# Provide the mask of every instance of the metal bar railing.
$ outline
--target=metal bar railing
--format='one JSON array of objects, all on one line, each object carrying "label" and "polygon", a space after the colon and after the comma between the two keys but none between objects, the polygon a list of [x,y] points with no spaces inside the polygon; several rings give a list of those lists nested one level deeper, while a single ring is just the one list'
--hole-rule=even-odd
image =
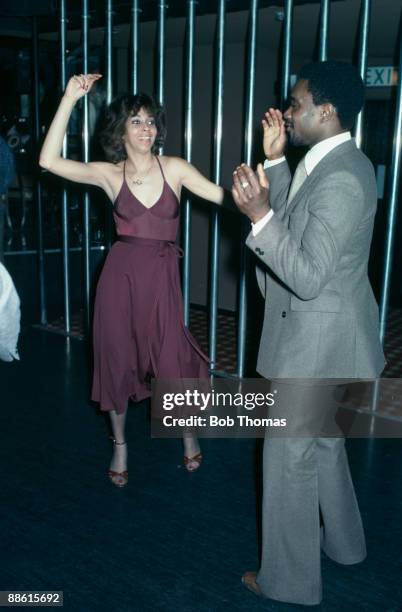
[{"label": "metal bar railing", "polygon": [[[368,46],[370,27],[371,0],[362,0],[360,23],[359,50],[358,59],[358,68],[363,82],[365,82],[367,69]],[[355,142],[360,149],[362,145],[363,131],[364,109],[362,109],[357,118],[354,132]]]},{"label": "metal bar railing", "polygon": [[392,264],[394,252],[395,235],[397,215],[398,199],[401,171],[402,122],[402,36],[400,33],[399,48],[399,66],[395,118],[392,157],[390,171],[389,186],[389,208],[387,224],[384,271],[380,302],[380,336],[382,343],[385,336],[391,284]]},{"label": "metal bar railing", "polygon": [[285,9],[284,34],[284,41],[282,51],[282,68],[281,91],[281,109],[285,106],[289,94],[290,84],[291,53],[292,45],[293,17],[293,0],[286,0]]},{"label": "metal bar railing", "polygon": [[328,44],[329,28],[330,6],[330,0],[321,0],[320,14],[319,35],[319,61],[326,61],[328,58]]},{"label": "metal bar railing", "polygon": [[[254,106],[257,40],[258,10],[258,0],[251,0],[250,5],[250,17],[248,43],[248,60],[246,76],[246,82],[248,86],[248,94],[246,100],[245,123],[244,158],[246,163],[250,165],[252,161]],[[243,219],[241,229],[241,254],[239,280],[239,306],[237,340],[237,375],[243,378],[245,369],[246,336],[247,318],[247,294],[248,254],[244,243],[249,230],[249,222]]]},{"label": "metal bar railing", "polygon": [[[226,8],[226,0],[219,0],[217,22],[215,64],[216,68],[215,77],[214,124],[213,174],[213,179],[215,183],[219,184],[221,180],[221,161],[222,139],[223,113],[224,81],[225,24]],[[217,333],[217,321],[219,294],[218,292],[220,243],[221,223],[221,219],[220,210],[215,206],[211,213],[211,240],[210,263],[210,298],[209,321],[209,355],[211,362],[210,368],[215,369],[216,361]]]},{"label": "metal bar railing", "polygon": [[167,5],[165,0],[159,0],[158,5],[157,42],[157,58],[156,67],[157,75],[156,92],[158,101],[162,104],[164,103],[164,91],[165,69],[165,36],[166,14]]},{"label": "metal bar railing", "polygon": [[[83,219],[84,273],[84,301],[85,323],[88,331],[90,327],[90,199],[88,190],[85,188],[84,196]],[[83,59],[83,73],[87,74],[89,70],[88,52],[89,34],[89,4],[88,0],[82,0],[82,37]],[[83,160],[86,164],[89,160],[89,111],[88,96],[83,96],[83,119],[82,140]]]},{"label": "metal bar railing", "polygon": [[[35,194],[38,217],[38,255],[39,277],[40,307],[40,321],[43,326],[47,323],[46,294],[45,291],[45,274],[44,251],[43,222],[43,208],[41,182],[40,183],[39,173],[37,173],[35,188]],[[35,151],[38,152],[41,134],[40,127],[40,100],[39,67],[38,23],[36,17],[32,17],[33,65],[34,112],[34,125]]]},{"label": "metal bar railing", "polygon": [[[113,0],[106,0],[105,23],[106,21],[105,32],[105,58],[106,80],[106,102],[109,106],[113,98],[114,69],[113,64],[113,19],[114,13]],[[107,207],[105,211],[105,242],[109,251],[112,245],[113,227],[113,216],[112,207]]]},{"label": "metal bar railing", "polygon": [[[195,10],[196,0],[187,0],[186,46],[185,94],[184,147],[185,159],[191,163],[192,153],[193,102],[194,74],[194,55],[195,33]],[[184,318],[185,325],[188,326],[189,322],[190,282],[190,258],[191,236],[191,204],[190,199],[186,198],[184,205],[183,216],[183,249],[184,253],[183,268],[183,296]]]},{"label": "metal bar railing", "polygon": [[132,0],[131,17],[130,46],[130,53],[131,59],[130,63],[131,69],[131,92],[135,95],[138,91],[138,72],[139,40],[139,13],[142,11],[139,7],[139,0]]},{"label": "metal bar railing", "polygon": [[[68,193],[65,183],[62,189],[62,254],[63,276],[64,323],[65,332],[70,334],[71,328],[70,284],[69,247],[69,226],[68,203]],[[67,83],[66,66],[66,51],[67,25],[68,21],[66,17],[66,0],[61,0],[60,5],[60,83],[62,92],[64,92]],[[62,151],[62,155],[65,159],[68,154],[68,137],[67,132],[63,141]]]},{"label": "metal bar railing", "polygon": [[106,10],[105,14],[106,20],[105,39],[106,77],[106,101],[108,105],[111,102],[113,97],[113,13],[114,15],[113,6],[113,0],[106,0]]}]

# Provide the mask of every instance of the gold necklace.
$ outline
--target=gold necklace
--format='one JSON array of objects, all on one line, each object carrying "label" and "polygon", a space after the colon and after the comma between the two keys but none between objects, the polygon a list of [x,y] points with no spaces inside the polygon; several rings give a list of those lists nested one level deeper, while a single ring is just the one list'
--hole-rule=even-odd
[{"label": "gold necklace", "polygon": [[[152,156],[152,160],[151,164],[145,173],[142,177],[136,178],[130,177],[131,182],[136,185],[141,185],[143,184],[145,179],[150,171],[153,165],[153,162],[154,160]],[[137,172],[135,172],[134,175],[137,174]]]}]

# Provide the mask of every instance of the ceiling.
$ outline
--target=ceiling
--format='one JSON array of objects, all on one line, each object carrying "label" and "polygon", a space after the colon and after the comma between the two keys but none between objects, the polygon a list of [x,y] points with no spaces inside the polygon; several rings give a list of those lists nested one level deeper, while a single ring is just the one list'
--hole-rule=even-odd
[{"label": "ceiling", "polygon": [[[60,4],[59,0],[19,0],[13,3],[8,0],[0,0],[0,15],[1,19],[0,34],[6,33],[7,29],[11,31],[30,31],[30,17],[34,16],[41,17],[41,31],[54,31]],[[104,26],[106,2],[101,0],[89,0],[88,5],[93,27]],[[126,23],[130,20],[132,0],[113,0],[114,19],[117,24]],[[159,0],[139,0],[141,22],[152,21],[157,19]],[[70,23],[72,28],[79,27],[81,18],[82,0],[66,0],[66,4]],[[166,0],[167,10],[167,15],[174,18],[186,16],[188,2],[184,0]],[[219,0],[197,0],[196,5],[196,15],[216,14]],[[247,10],[250,5],[250,0],[226,0],[226,11],[230,13]],[[270,6],[284,8],[285,0],[258,0],[258,8],[266,8]],[[321,0],[294,0],[294,6],[308,4],[319,4]],[[336,3],[343,0],[331,0]]]},{"label": "ceiling", "polygon": [[[11,4],[9,0],[0,0],[0,16],[25,16],[57,14],[59,3],[57,0],[18,0],[18,3]],[[140,0],[139,4],[142,12],[141,19],[146,20],[155,19],[158,5],[160,3],[153,0]],[[184,16],[186,12],[187,0],[166,0],[169,11],[173,16]],[[197,11],[202,14],[215,13],[217,9],[218,0],[197,0]],[[229,12],[245,10],[250,6],[250,0],[226,0],[227,8]],[[71,14],[79,15],[81,11],[82,0],[67,0],[66,3]],[[129,11],[132,5],[132,0],[115,0],[113,4],[116,11]],[[261,9],[270,6],[284,7],[285,0],[259,0],[258,4]],[[101,12],[106,3],[99,1],[89,0],[89,7],[92,13]],[[294,5],[299,5],[315,3],[320,3],[320,0],[294,0]]]},{"label": "ceiling", "polygon": [[[369,45],[369,56],[378,60],[390,61],[396,53],[398,31],[402,4],[401,0],[372,0],[372,12]],[[360,0],[331,0],[329,56],[341,58],[352,58],[359,26]],[[294,21],[293,53],[305,56],[313,56],[320,9],[320,0],[295,0]],[[282,27],[280,19],[284,2],[280,0],[259,0],[259,47],[278,49]],[[58,38],[58,21],[54,0],[19,0],[14,11],[9,0],[0,0],[0,14],[33,10],[41,11],[52,6],[52,15],[38,18],[41,39],[56,42]],[[227,0],[226,40],[231,43],[244,42],[247,33],[249,0]],[[166,46],[183,46],[186,21],[185,15],[187,2],[183,0],[167,0]],[[196,44],[212,44],[215,34],[217,0],[199,0],[196,4],[197,25],[196,30]],[[31,37],[31,18],[14,16],[0,19],[0,49],[8,44],[21,44],[21,37]],[[129,45],[130,0],[114,0],[114,46],[123,48]],[[154,48],[155,41],[157,0],[140,0],[142,24],[140,42],[142,48]],[[89,5],[92,11],[91,26],[91,45],[102,45],[104,40],[104,16],[105,2],[90,0]],[[80,45],[81,0],[67,0],[69,25],[69,45]]]}]

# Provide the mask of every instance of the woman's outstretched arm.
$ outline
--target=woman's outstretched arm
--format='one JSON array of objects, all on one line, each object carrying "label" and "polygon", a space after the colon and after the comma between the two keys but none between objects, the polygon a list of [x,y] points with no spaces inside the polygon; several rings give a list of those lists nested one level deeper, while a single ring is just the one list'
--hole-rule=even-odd
[{"label": "woman's outstretched arm", "polygon": [[69,81],[57,111],[48,131],[40,153],[39,163],[41,167],[55,174],[72,181],[100,186],[112,197],[110,188],[105,176],[105,167],[111,165],[105,162],[91,162],[87,163],[66,159],[61,156],[61,150],[69,119],[76,102],[90,91],[93,85],[102,76],[98,74],[90,74],[86,75],[73,76]]},{"label": "woman's outstretched arm", "polygon": [[179,180],[180,185],[183,186],[196,195],[202,198],[220,205],[223,203],[224,195],[224,189],[209,180],[205,177],[192,165],[181,158],[173,157],[170,159],[173,164],[173,170]]}]

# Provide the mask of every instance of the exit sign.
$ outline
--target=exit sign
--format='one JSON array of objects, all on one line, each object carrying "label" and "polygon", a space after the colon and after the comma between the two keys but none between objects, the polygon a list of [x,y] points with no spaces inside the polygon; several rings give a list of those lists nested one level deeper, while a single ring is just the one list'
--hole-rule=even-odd
[{"label": "exit sign", "polygon": [[[367,68],[365,83],[367,87],[389,87],[398,85],[398,69],[393,66],[372,66]],[[290,87],[292,88],[295,84],[297,80],[297,74],[290,74]]]},{"label": "exit sign", "polygon": [[392,66],[372,66],[367,68],[366,77],[366,87],[385,87],[396,86],[398,82],[398,73],[397,69]]}]

